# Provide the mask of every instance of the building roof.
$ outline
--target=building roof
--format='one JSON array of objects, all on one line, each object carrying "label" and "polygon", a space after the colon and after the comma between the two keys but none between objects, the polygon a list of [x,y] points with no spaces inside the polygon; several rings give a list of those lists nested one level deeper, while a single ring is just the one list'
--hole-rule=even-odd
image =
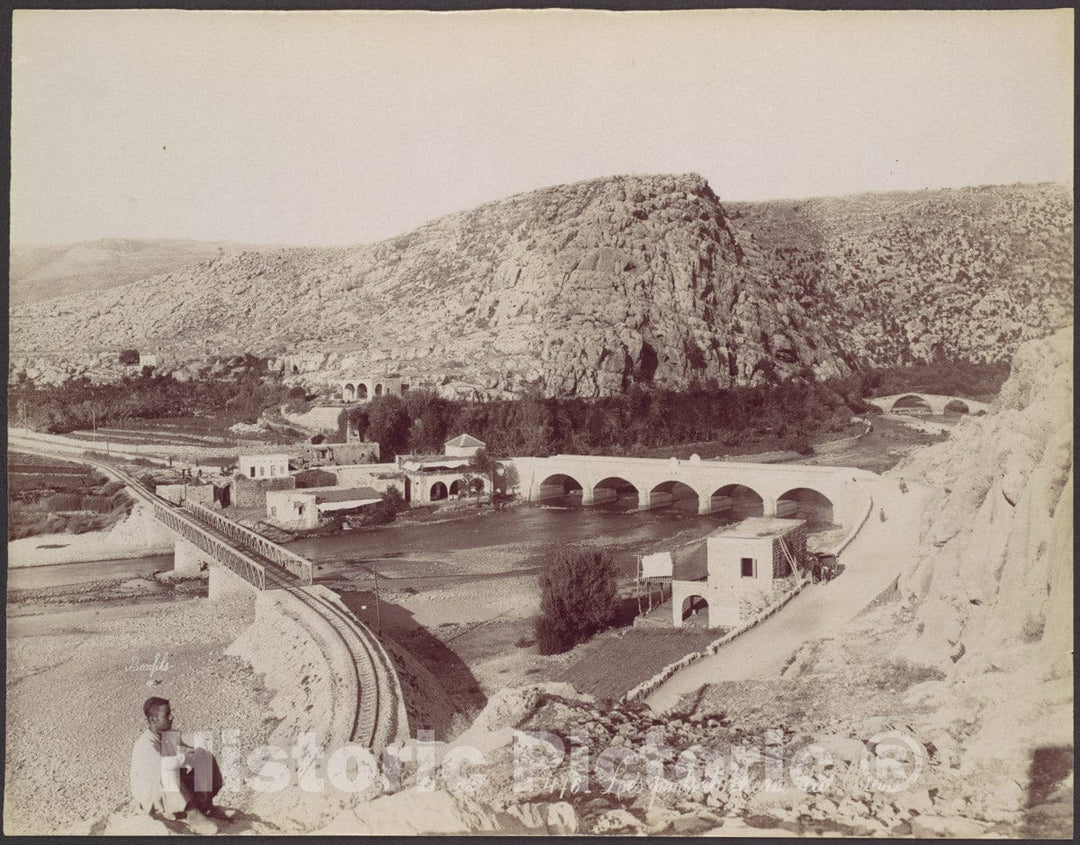
[{"label": "building roof", "polygon": [[340,502],[350,502],[356,500],[364,500],[379,501],[383,497],[371,487],[347,488],[334,487],[332,488],[308,488],[307,491],[316,490],[316,504]]},{"label": "building roof", "polygon": [[444,446],[461,447],[481,447],[486,446],[484,442],[467,434],[463,433],[455,438],[445,442]]},{"label": "building roof", "polygon": [[422,457],[403,461],[401,465],[402,469],[408,472],[418,472],[426,470],[452,470],[468,467],[472,462],[466,458],[448,458],[444,456],[437,456],[433,457]]},{"label": "building roof", "polygon": [[724,526],[708,536],[713,537],[726,537],[747,539],[760,538],[772,536],[782,536],[806,524],[806,520],[772,517],[750,517],[738,523]]}]

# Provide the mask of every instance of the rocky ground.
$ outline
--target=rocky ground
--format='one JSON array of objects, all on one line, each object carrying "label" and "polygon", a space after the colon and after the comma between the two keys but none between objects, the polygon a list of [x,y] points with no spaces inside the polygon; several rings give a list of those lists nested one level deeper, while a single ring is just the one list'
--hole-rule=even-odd
[{"label": "rocky ground", "polygon": [[[166,602],[96,604],[76,609],[7,617],[7,688],[4,832],[10,836],[97,832],[110,811],[131,815],[134,809],[127,792],[132,741],[146,727],[140,706],[146,697],[156,695],[171,699],[178,729],[187,730],[239,730],[237,748],[242,756],[265,741],[273,724],[267,713],[270,696],[241,659],[227,657],[223,651],[250,624],[248,601],[217,603],[174,595]],[[238,800],[236,783],[220,796],[225,804]]]}]

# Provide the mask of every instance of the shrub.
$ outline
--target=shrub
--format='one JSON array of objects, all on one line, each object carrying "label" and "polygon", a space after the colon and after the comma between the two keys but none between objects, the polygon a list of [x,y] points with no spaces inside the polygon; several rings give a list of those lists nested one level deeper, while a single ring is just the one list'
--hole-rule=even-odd
[{"label": "shrub", "polygon": [[541,612],[536,621],[536,638],[540,654],[554,654],[564,652],[612,623],[617,611],[616,572],[610,556],[605,551],[566,547],[555,550],[541,574]]}]

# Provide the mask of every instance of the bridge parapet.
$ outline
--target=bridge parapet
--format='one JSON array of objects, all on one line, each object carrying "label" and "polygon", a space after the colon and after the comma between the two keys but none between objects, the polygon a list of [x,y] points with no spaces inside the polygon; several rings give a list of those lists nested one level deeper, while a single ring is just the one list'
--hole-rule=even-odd
[{"label": "bridge parapet", "polygon": [[313,581],[312,562],[290,551],[255,532],[202,505],[186,501],[184,507],[193,513],[197,518],[210,525],[227,536],[243,544],[265,558],[279,565],[306,585],[311,585]]}]

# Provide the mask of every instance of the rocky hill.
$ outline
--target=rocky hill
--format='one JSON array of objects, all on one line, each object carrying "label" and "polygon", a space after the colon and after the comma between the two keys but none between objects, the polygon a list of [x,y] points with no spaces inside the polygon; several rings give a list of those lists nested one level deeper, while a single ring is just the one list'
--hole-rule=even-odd
[{"label": "rocky hill", "polygon": [[438,381],[451,396],[509,396],[534,387],[548,394],[590,396],[614,394],[637,382],[684,386],[695,379],[724,386],[777,380],[807,370],[824,377],[846,374],[861,364],[888,365],[939,354],[982,360],[1009,356],[1021,340],[1042,335],[1067,321],[1071,309],[1072,217],[1069,189],[1050,185],[968,189],[797,202],[723,205],[700,175],[609,178],[535,191],[436,220],[405,235],[369,246],[230,254],[135,283],[14,308],[10,321],[13,373],[37,355],[135,347],[178,362],[209,353],[247,352],[277,357],[301,378],[316,382],[340,372],[399,371]]},{"label": "rocky hill", "polygon": [[9,257],[9,302],[14,306],[60,297],[70,298],[88,292],[111,288],[170,272],[186,265],[234,254],[246,250],[266,250],[272,247],[255,247],[223,242],[208,242],[177,240],[161,240],[103,239],[98,241],[61,245],[24,246],[12,245]]}]

